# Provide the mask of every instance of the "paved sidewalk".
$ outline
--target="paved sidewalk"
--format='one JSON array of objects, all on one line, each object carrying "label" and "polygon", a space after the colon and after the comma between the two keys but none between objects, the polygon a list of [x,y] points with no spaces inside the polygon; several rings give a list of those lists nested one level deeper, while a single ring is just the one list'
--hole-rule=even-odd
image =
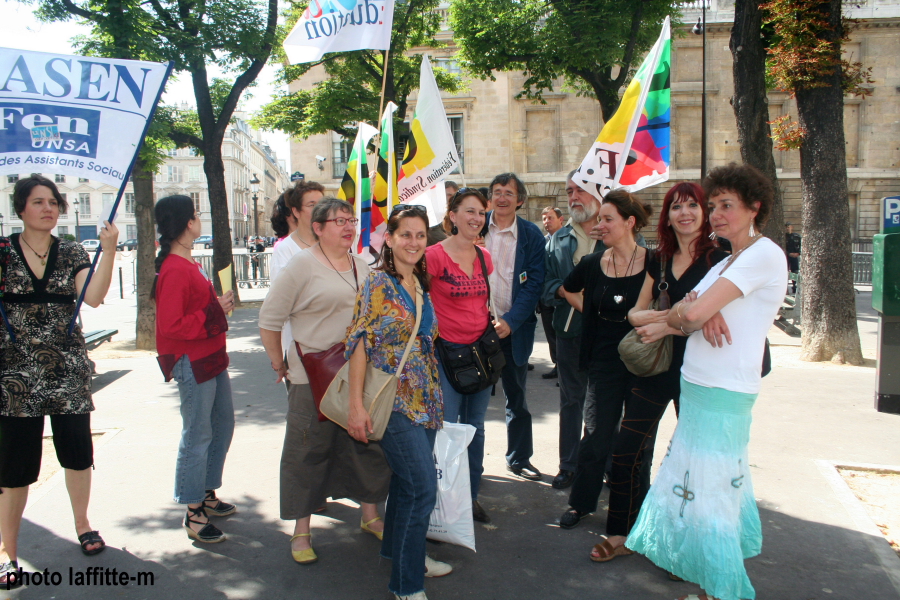
[{"label": "paved sidewalk", "polygon": [[[180,432],[179,401],[175,384],[165,384],[152,354],[124,353],[125,358],[98,359],[93,427],[108,433],[97,442],[91,518],[110,546],[101,556],[84,557],[78,548],[62,474],[58,474],[32,494],[20,537],[20,560],[26,569],[61,573],[61,585],[38,585],[0,594],[0,599],[215,599],[388,600],[389,562],[378,557],[378,541],[358,529],[359,512],[348,502],[330,502],[326,514],[313,517],[314,544],[321,561],[308,567],[293,564],[288,551],[291,524],[278,520],[278,475],[286,400],[283,386],[276,384],[257,335],[257,309],[245,308],[232,316],[229,346],[237,427],[219,496],[240,506],[238,514],[217,521],[230,539],[216,546],[191,543],[179,525],[184,511],[172,501],[175,456]],[[873,409],[874,368],[802,364],[792,358],[797,341],[773,332],[774,372],[766,378],[754,414],[750,453],[764,533],[763,554],[745,563],[760,600],[898,599],[900,580],[900,558],[883,564],[871,548],[887,543],[863,534],[815,461],[827,460],[900,465],[900,416],[877,414]],[[490,599],[669,599],[698,592],[696,585],[670,582],[665,573],[640,556],[623,557],[606,564],[592,564],[587,555],[604,530],[603,513],[585,519],[574,531],[561,530],[555,522],[566,507],[567,494],[549,487],[557,468],[558,387],[539,376],[550,368],[546,343],[537,343],[527,390],[535,428],[535,465],[545,473],[544,481],[536,484],[509,476],[504,467],[505,431],[501,391],[492,401],[488,413],[486,470],[481,499],[494,524],[476,527],[477,553],[451,545],[429,545],[430,554],[455,566],[452,576],[425,582],[430,600],[466,598]],[[102,308],[85,313],[85,329],[114,326],[133,337],[133,299],[119,300],[117,291]],[[69,576],[90,567],[153,575],[153,585],[69,585]],[[657,444],[656,463],[662,457],[675,423],[671,409],[662,422]],[[872,352],[871,311],[861,313],[864,347]]]}]

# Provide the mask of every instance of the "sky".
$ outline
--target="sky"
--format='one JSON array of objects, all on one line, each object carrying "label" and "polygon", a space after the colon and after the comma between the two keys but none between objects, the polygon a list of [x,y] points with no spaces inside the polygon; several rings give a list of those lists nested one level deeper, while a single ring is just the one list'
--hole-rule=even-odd
[{"label": "sky", "polygon": [[[75,36],[89,33],[88,27],[77,25],[74,21],[63,23],[41,23],[32,16],[33,7],[11,0],[0,0],[0,23],[6,24],[1,45],[8,48],[63,54],[72,54],[76,53],[69,41]],[[253,97],[242,103],[241,108],[250,113],[260,109],[278,89],[273,83],[278,70],[267,65],[256,80],[257,85],[249,91]],[[170,79],[162,101],[167,104],[178,104],[185,102],[195,105],[189,73],[182,73],[176,82]],[[263,137],[275,151],[279,159],[284,160],[291,174],[289,138],[280,132],[264,132]],[[216,73],[214,65],[210,70],[210,76],[222,76],[221,72]]]}]

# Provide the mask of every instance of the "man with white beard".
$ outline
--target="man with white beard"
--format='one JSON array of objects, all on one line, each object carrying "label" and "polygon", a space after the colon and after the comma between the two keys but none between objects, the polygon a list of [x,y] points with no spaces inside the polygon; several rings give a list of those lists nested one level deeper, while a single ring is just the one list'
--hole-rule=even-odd
[{"label": "man with white beard", "polygon": [[587,381],[587,371],[579,369],[579,351],[581,343],[582,315],[568,304],[561,292],[563,281],[583,257],[591,253],[605,250],[604,244],[591,238],[591,230],[595,224],[601,203],[572,180],[573,170],[567,178],[566,187],[570,217],[566,225],[557,230],[547,244],[546,269],[542,301],[546,305],[554,307],[553,325],[556,335],[556,348],[560,393],[559,472],[551,483],[555,489],[564,489],[571,486],[577,464],[578,449],[581,436]]}]

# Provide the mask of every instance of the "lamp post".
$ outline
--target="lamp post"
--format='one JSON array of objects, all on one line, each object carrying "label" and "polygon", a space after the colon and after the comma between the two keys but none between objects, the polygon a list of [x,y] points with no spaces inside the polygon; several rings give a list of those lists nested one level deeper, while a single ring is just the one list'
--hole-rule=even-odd
[{"label": "lamp post", "polygon": [[1,212],[0,214],[0,237],[3,237],[3,222],[4,216]]},{"label": "lamp post", "polygon": [[258,206],[257,208],[259,185],[260,181],[254,173],[249,182],[251,186],[253,204],[254,218],[254,234],[257,238],[259,236],[258,221]]},{"label": "lamp post", "polygon": [[702,82],[701,105],[701,181],[705,179],[707,168],[707,126],[706,103],[706,22],[705,16],[707,0],[700,0],[701,4],[701,16],[698,21],[692,29],[692,33],[696,35],[702,35]]},{"label": "lamp post", "polygon": [[80,203],[78,199],[73,200],[76,222],[76,241],[80,243],[81,242],[80,235],[80,229],[79,224],[80,226],[79,215],[79,209]]}]

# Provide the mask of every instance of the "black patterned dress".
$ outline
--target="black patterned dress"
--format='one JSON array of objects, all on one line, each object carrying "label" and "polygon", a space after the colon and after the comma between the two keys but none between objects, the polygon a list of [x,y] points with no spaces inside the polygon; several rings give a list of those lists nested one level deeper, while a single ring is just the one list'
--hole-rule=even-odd
[{"label": "black patterned dress", "polygon": [[50,249],[43,278],[38,279],[25,261],[18,233],[8,238],[0,238],[0,297],[17,339],[12,343],[5,324],[0,327],[0,415],[14,417],[34,417],[59,414],[84,414],[93,410],[90,382],[90,365],[81,329],[77,324],[71,336],[66,333],[74,312],[76,297],[75,275],[90,265],[89,255],[80,244],[55,238]]}]

